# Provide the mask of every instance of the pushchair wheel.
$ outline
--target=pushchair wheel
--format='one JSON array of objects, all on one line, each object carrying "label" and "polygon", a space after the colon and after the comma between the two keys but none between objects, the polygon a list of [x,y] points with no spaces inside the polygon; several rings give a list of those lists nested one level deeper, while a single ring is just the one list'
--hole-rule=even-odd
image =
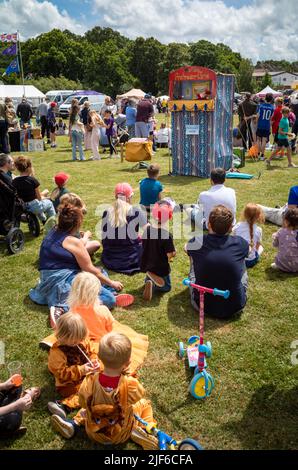
[{"label": "pushchair wheel", "polygon": [[34,214],[29,212],[26,216],[29,230],[32,236],[37,237],[40,235],[40,225],[37,216]]},{"label": "pushchair wheel", "polygon": [[21,251],[23,248],[25,241],[23,231],[18,228],[12,228],[6,237],[6,241],[8,250],[10,254],[15,254]]},{"label": "pushchair wheel", "polygon": [[179,443],[178,450],[190,451],[193,450],[203,450],[203,449],[200,444],[196,440],[188,438],[187,438],[183,440]]}]

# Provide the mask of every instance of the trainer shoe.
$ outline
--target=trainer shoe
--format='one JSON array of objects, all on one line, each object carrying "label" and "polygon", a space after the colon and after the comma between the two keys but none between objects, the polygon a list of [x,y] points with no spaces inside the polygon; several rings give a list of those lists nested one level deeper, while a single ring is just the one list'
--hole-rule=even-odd
[{"label": "trainer shoe", "polygon": [[51,424],[55,431],[56,431],[64,437],[64,438],[69,439],[73,437],[75,433],[76,427],[75,429],[75,424],[73,420],[63,418],[58,415],[52,415],[51,418]]},{"label": "trainer shoe", "polygon": [[158,440],[154,435],[150,434],[147,433],[145,429],[141,428],[140,426],[135,426],[132,431],[131,436],[132,441],[140,445],[143,449],[144,450],[157,450],[159,449],[159,445]]},{"label": "trainer shoe", "polygon": [[56,328],[56,324],[59,318],[65,313],[63,308],[59,307],[51,306],[50,309],[50,324],[52,329],[54,329]]},{"label": "trainer shoe", "polygon": [[161,277],[152,272],[149,272],[149,270],[146,274],[149,279],[158,287],[164,287],[165,283],[164,279]]},{"label": "trainer shoe", "polygon": [[144,289],[143,296],[144,300],[149,301],[153,300],[152,299],[153,289],[153,282],[151,280],[147,280],[145,283],[145,287]]},{"label": "trainer shoe", "polygon": [[289,164],[288,163],[288,168],[298,168],[296,167],[298,166],[293,163]]},{"label": "trainer shoe", "polygon": [[120,294],[116,296],[116,306],[121,307],[127,307],[134,303],[134,296],[130,294]]},{"label": "trainer shoe", "polygon": [[265,161],[267,168],[271,167],[271,161],[267,159],[266,161],[265,159]]},{"label": "trainer shoe", "polygon": [[56,415],[61,417],[61,418],[65,419],[67,418],[66,413],[64,409],[63,405],[62,405],[56,401],[54,402],[48,402],[48,404],[47,406],[49,411],[52,415]]}]

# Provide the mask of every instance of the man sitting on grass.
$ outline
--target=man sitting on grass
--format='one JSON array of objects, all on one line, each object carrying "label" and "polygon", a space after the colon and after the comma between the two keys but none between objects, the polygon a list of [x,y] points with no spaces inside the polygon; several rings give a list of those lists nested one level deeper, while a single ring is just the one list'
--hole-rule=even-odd
[{"label": "man sitting on grass", "polygon": [[[208,234],[203,236],[202,243],[198,238],[194,238],[189,241],[186,246],[186,251],[191,260],[191,268],[189,277],[192,282],[207,287],[230,291],[230,295],[227,300],[222,297],[210,295],[205,295],[205,313],[216,318],[222,319],[226,319],[234,317],[240,314],[246,303],[247,299],[246,292],[248,279],[245,264],[245,259],[248,255],[249,251],[249,245],[247,241],[240,237],[230,235],[233,223],[233,214],[231,210],[222,205],[218,205],[210,212],[208,226]],[[191,289],[191,302],[195,309],[199,311],[199,292],[195,289]]]}]

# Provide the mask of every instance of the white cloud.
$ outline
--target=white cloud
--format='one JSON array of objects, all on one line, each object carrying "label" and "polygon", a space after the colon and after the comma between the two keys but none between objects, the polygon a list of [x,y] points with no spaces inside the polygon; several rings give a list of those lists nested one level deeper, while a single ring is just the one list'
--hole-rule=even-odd
[{"label": "white cloud", "polygon": [[[221,42],[227,44],[235,51],[239,51],[242,56],[252,58],[254,62],[259,59],[284,59],[292,61],[298,60],[298,37],[297,33],[298,15],[297,0],[253,0],[245,6],[232,7],[227,6],[223,0],[115,0],[111,3],[106,0],[81,1],[81,9],[80,24],[64,10],[59,10],[51,1],[23,0],[0,0],[0,32],[13,32],[17,29],[20,30],[22,38],[26,39],[54,28],[68,29],[77,34],[81,34],[90,28],[90,21],[95,25],[112,27],[127,37],[134,38],[138,36],[155,37],[165,44],[173,41],[182,42],[188,42],[205,39],[215,43]],[[69,2],[69,11],[71,11],[71,2]],[[87,24],[85,17],[89,20]]]},{"label": "white cloud", "polygon": [[0,3],[0,32],[5,32],[12,33],[19,29],[22,39],[26,39],[51,30],[51,29],[56,28],[63,30],[68,29],[79,34],[86,30],[72,18],[68,14],[64,9],[61,13],[55,5],[48,1],[39,2],[36,0],[7,0]]},{"label": "white cloud", "polygon": [[111,4],[105,0],[94,0],[95,23],[98,14],[98,24],[109,26],[132,38],[139,36],[149,37],[153,36],[165,43],[174,41],[183,42],[188,42],[205,39],[215,43],[222,42],[228,45],[234,50],[240,52],[243,56],[252,58],[254,61],[267,58],[294,60],[298,60],[298,40],[297,31],[298,17],[297,0],[255,0],[250,4],[236,8],[226,6],[223,0],[131,0],[115,2]]}]

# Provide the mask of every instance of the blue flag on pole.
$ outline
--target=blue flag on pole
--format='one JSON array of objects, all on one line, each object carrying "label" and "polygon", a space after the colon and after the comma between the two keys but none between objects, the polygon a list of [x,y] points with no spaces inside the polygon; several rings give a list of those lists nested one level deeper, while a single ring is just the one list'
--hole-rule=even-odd
[{"label": "blue flag on pole", "polygon": [[20,72],[18,59],[16,58],[10,63],[6,70],[3,74],[2,76],[11,74],[12,73],[18,73]]},{"label": "blue flag on pole", "polygon": [[4,50],[2,52],[3,55],[17,55],[17,44],[15,43],[11,45]]}]

